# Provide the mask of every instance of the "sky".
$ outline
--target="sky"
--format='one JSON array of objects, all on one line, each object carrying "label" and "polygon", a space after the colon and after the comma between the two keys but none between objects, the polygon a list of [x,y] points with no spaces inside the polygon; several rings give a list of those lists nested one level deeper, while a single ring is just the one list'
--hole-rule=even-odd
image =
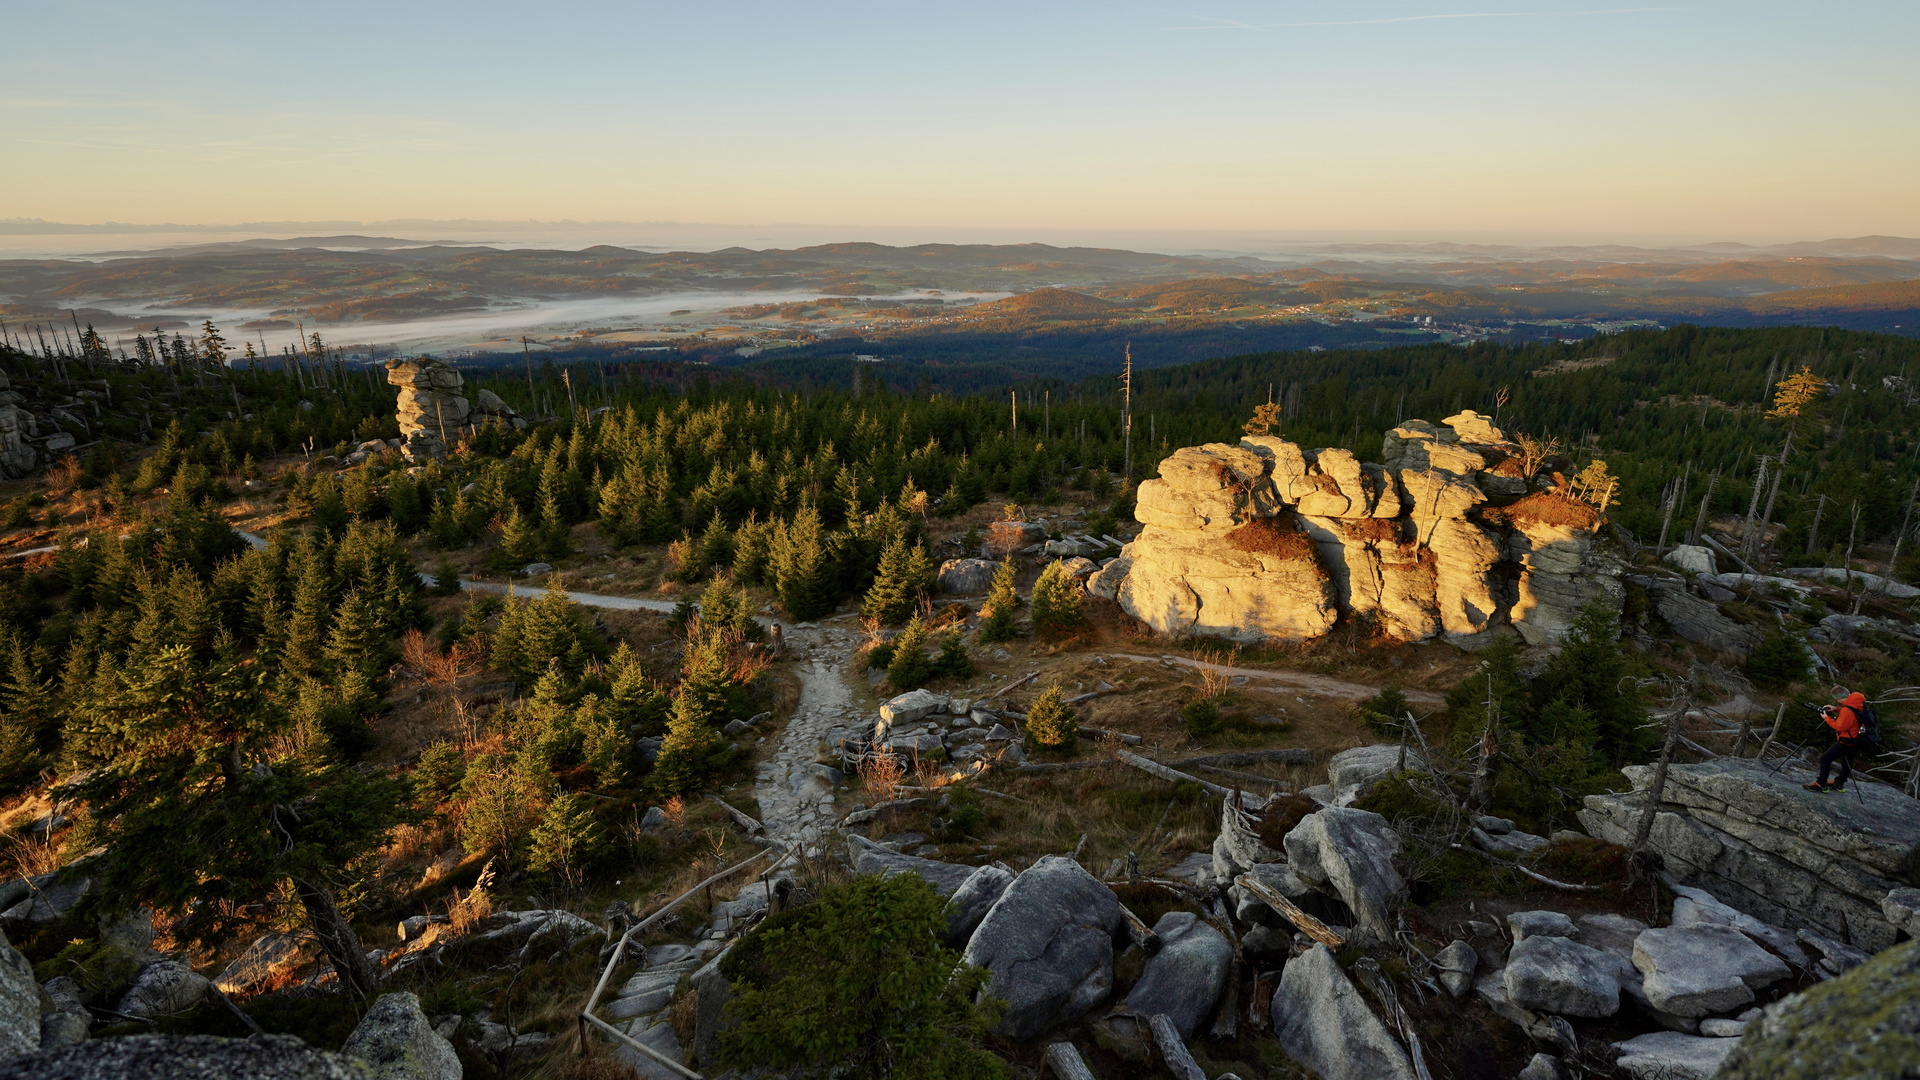
[{"label": "sky", "polygon": [[412,2],[302,4],[13,0],[0,96],[0,215],[74,223],[443,220],[800,223],[932,240],[1029,232],[1248,231],[1315,237],[1757,243],[1874,234],[1920,236],[1920,4],[1739,0],[1642,4],[1461,0],[876,3]]}]

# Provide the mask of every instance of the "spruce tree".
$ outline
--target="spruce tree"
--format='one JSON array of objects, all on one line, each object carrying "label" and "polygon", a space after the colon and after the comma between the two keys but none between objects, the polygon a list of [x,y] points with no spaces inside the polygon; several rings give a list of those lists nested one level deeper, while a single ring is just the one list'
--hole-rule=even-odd
[{"label": "spruce tree", "polygon": [[1055,684],[1049,686],[1029,707],[1026,725],[1026,736],[1029,746],[1035,749],[1058,750],[1071,750],[1077,742],[1078,728],[1073,708],[1065,703],[1061,688]]},{"label": "spruce tree", "polygon": [[351,881],[347,869],[384,844],[390,828],[408,818],[406,781],[376,772],[365,774],[326,758],[287,752],[288,716],[267,691],[262,666],[251,660],[199,660],[185,646],[170,646],[145,665],[120,669],[107,690],[69,718],[65,734],[68,756],[84,770],[67,790],[91,809],[92,840],[106,849],[86,870],[96,883],[89,902],[111,914],[146,906],[183,913],[171,931],[181,941],[212,942],[228,939],[252,917],[247,914],[288,886],[307,912],[309,925],[346,985],[363,995],[378,992],[378,977],[334,897],[335,882]]},{"label": "spruce tree", "polygon": [[723,738],[708,722],[709,709],[701,694],[692,692],[684,685],[674,703],[661,749],[650,778],[651,786],[662,795],[685,794],[705,784],[724,762],[727,753]]},{"label": "spruce tree", "polygon": [[340,601],[324,652],[327,663],[337,672],[355,672],[371,677],[383,671],[391,658],[390,634],[382,627],[373,607],[358,590],[350,590]]},{"label": "spruce tree", "polygon": [[537,527],[523,516],[516,505],[503,525],[496,562],[505,568],[519,568],[536,560],[543,545],[543,539]]},{"label": "spruce tree", "polygon": [[888,667],[888,682],[898,691],[903,692],[921,687],[935,675],[935,663],[925,652],[928,636],[920,617],[916,614],[892,641],[892,657]]},{"label": "spruce tree", "polygon": [[979,640],[985,643],[1008,641],[1015,636],[1015,612],[1019,602],[1017,588],[1017,568],[1012,559],[1008,558],[1000,564],[993,577],[983,611],[984,617],[978,633]]},{"label": "spruce tree", "polygon": [[831,556],[818,511],[810,506],[803,506],[779,532],[773,546],[772,557],[776,588],[782,605],[794,620],[810,620],[833,612],[837,593]]},{"label": "spruce tree", "polygon": [[1056,559],[1046,567],[1036,581],[1031,596],[1031,617],[1036,634],[1053,634],[1079,627],[1085,621],[1081,611],[1082,589],[1078,582],[1067,573],[1062,562]]},{"label": "spruce tree", "polygon": [[549,874],[565,883],[570,888],[578,888],[587,870],[606,855],[609,845],[605,832],[593,815],[591,802],[578,795],[564,792],[551,802],[541,820],[529,836],[528,866],[535,871]]},{"label": "spruce tree", "polygon": [[324,571],[316,558],[308,560],[296,584],[292,608],[286,624],[286,639],[282,659],[283,667],[299,674],[317,671],[323,662],[326,636],[331,620],[332,594]]},{"label": "spruce tree", "polygon": [[917,609],[921,594],[914,581],[909,549],[904,539],[895,539],[887,545],[880,557],[873,586],[867,592],[862,604],[862,614],[883,624],[898,624],[910,618]]}]

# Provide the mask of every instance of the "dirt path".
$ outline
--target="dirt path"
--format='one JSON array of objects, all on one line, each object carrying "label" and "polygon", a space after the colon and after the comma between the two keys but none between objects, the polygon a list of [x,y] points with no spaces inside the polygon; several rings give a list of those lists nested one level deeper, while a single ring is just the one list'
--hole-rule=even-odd
[{"label": "dirt path", "polygon": [[[1120,653],[1107,653],[1111,658],[1153,663],[1169,662],[1191,668],[1213,670],[1227,675],[1280,682],[1288,687],[1325,696],[1356,700],[1371,698],[1380,692],[1380,687],[1354,683],[1300,672],[1266,670],[1214,664],[1168,654],[1155,656]],[[1403,689],[1408,701],[1423,704],[1440,704],[1445,701],[1442,695],[1430,691]]]},{"label": "dirt path", "polygon": [[854,704],[845,677],[847,660],[857,646],[858,632],[849,624],[828,623],[820,626],[799,625],[787,630],[786,641],[800,685],[800,699],[780,736],[774,756],[761,764],[754,787],[761,819],[771,839],[791,844],[798,842],[813,850],[823,834],[831,830],[841,814],[835,811],[833,785],[839,774],[831,767],[815,763],[823,740],[834,727],[852,727],[865,720]]},{"label": "dirt path", "polygon": [[[858,632],[844,621],[783,627],[786,649],[800,684],[800,700],[780,736],[774,756],[760,765],[754,787],[760,818],[770,838],[789,844],[799,842],[810,847],[839,820],[834,808],[834,782],[840,777],[832,768],[815,763],[822,742],[834,727],[851,727],[864,720],[855,708],[844,676],[847,660],[857,646]],[[622,597],[568,590],[566,596],[586,607],[671,613],[676,605],[671,601]],[[501,595],[508,593],[508,585],[461,580],[464,591]],[[533,585],[514,588],[515,594],[534,595],[543,590]],[[420,575],[431,584],[430,575]]]}]

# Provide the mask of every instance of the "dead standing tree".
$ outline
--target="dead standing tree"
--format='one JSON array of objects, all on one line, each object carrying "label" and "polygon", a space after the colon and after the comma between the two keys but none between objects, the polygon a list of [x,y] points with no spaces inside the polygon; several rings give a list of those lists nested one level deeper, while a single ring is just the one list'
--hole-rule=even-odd
[{"label": "dead standing tree", "polygon": [[1659,869],[1662,861],[1649,847],[1651,833],[1663,800],[1668,772],[1674,749],[1680,737],[1680,727],[1687,713],[1693,709],[1698,695],[1698,669],[1694,668],[1684,679],[1662,678],[1652,681],[1664,684],[1667,690],[1668,709],[1649,726],[1660,725],[1664,730],[1662,748],[1647,790],[1645,805],[1632,842],[1632,863],[1636,874],[1649,873]]}]

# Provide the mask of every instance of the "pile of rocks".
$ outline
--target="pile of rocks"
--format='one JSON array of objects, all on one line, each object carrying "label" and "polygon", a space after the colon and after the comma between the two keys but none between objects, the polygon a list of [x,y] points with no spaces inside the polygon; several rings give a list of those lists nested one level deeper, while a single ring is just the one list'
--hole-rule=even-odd
[{"label": "pile of rocks", "polygon": [[[1738,908],[1773,923],[1875,952],[1894,943],[1896,932],[1881,904],[1890,891],[1920,868],[1920,804],[1887,785],[1856,782],[1844,795],[1805,791],[1800,785],[1808,776],[1794,767],[1776,768],[1751,759],[1721,758],[1701,763],[1672,765],[1649,841],[1678,880],[1713,890]],[[1632,793],[1588,796],[1577,816],[1591,836],[1630,844],[1639,823],[1654,770],[1646,765],[1623,769],[1636,788]]]},{"label": "pile of rocks", "polygon": [[883,704],[871,729],[834,728],[828,734],[828,745],[838,749],[847,771],[855,771],[864,757],[877,751],[886,751],[923,761],[942,760],[970,773],[989,763],[1019,764],[1025,760],[1017,714],[990,708],[965,698],[956,698],[922,689],[899,695]]},{"label": "pile of rocks", "polygon": [[1140,485],[1136,515],[1146,528],[1094,582],[1095,590],[1111,589],[1125,610],[1162,632],[1200,634],[1244,641],[1311,638],[1326,633],[1342,615],[1367,619],[1391,640],[1414,641],[1438,637],[1473,644],[1499,623],[1511,623],[1529,643],[1555,643],[1584,608],[1595,601],[1618,611],[1624,596],[1620,561],[1597,545],[1590,513],[1562,495],[1533,495],[1554,513],[1509,512],[1489,517],[1481,508],[1493,498],[1509,504],[1529,492],[1512,443],[1482,415],[1465,411],[1439,426],[1411,420],[1385,435],[1382,466],[1362,462],[1344,448],[1309,451],[1274,436],[1251,436],[1239,443],[1183,448],[1161,463],[1159,477]]},{"label": "pile of rocks", "polygon": [[485,420],[493,418],[516,428],[527,427],[525,419],[490,391],[482,389],[471,401],[461,393],[465,383],[459,371],[443,361],[427,357],[406,360],[396,359],[387,362],[387,382],[399,388],[397,416],[407,458],[413,460],[444,457],[448,445]]}]

